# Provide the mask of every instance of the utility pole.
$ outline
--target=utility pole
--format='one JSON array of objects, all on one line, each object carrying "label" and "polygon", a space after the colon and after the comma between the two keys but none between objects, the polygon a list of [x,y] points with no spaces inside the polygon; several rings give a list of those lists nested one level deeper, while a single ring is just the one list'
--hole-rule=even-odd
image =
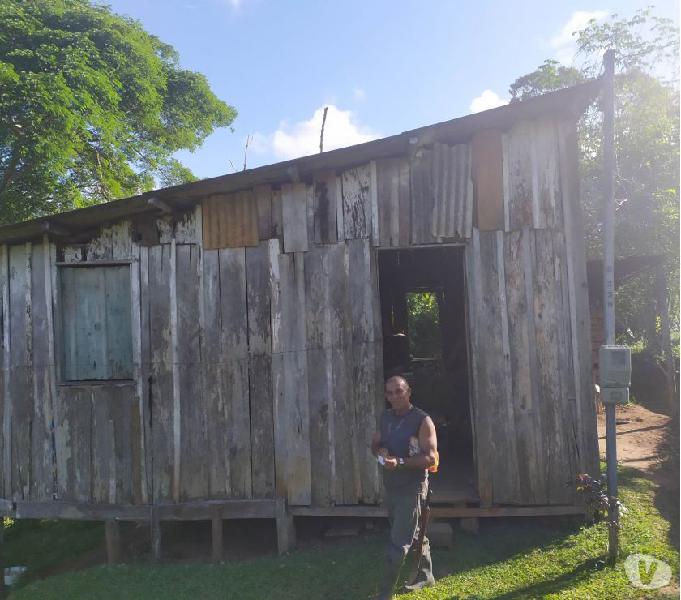
[{"label": "utility pole", "polygon": [[[603,121],[604,199],[603,212],[604,236],[603,240],[604,254],[603,268],[604,284],[604,334],[606,346],[613,346],[615,342],[615,296],[614,273],[615,201],[614,93],[615,49],[608,49],[604,56],[603,94],[602,99]],[[610,564],[614,564],[618,556],[619,542],[619,519],[616,436],[616,404],[612,402],[605,402],[606,418],[606,450],[607,472],[609,541],[608,552]]]}]

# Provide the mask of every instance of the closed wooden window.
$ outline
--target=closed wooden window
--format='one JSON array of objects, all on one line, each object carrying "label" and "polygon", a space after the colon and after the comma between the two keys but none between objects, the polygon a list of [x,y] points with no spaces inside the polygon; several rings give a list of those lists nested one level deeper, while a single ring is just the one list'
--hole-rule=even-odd
[{"label": "closed wooden window", "polygon": [[131,379],[133,374],[132,351],[130,265],[60,267],[61,343],[61,362],[64,381]]}]

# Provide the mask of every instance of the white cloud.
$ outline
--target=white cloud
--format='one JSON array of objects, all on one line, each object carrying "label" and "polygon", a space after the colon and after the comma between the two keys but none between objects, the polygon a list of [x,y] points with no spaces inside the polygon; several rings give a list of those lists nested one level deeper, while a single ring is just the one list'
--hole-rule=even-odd
[{"label": "white cloud", "polygon": [[[290,159],[318,153],[324,105],[315,110],[311,118],[291,125],[283,121],[274,133],[269,136],[257,133],[253,136],[253,142],[250,147],[257,152],[262,152],[266,149],[271,150],[278,159]],[[324,131],[324,147],[325,151],[366,142],[381,137],[378,133],[359,123],[354,113],[348,110],[341,110],[336,105],[329,104]]]},{"label": "white cloud", "polygon": [[495,108],[507,104],[507,100],[501,97],[496,93],[490,89],[486,89],[478,96],[473,99],[469,107],[470,113],[475,113]]},{"label": "white cloud", "polygon": [[353,90],[353,98],[357,101],[361,101],[365,100],[366,96],[366,94],[365,90],[359,87],[355,87]]},{"label": "white cloud", "polygon": [[584,29],[592,19],[601,20],[607,16],[608,12],[600,9],[595,11],[575,11],[557,34],[552,37],[549,42],[550,46],[554,49],[556,59],[563,64],[571,65],[573,61],[576,48],[575,37],[573,33]]},{"label": "white cloud", "polygon": [[235,11],[239,10],[242,4],[242,0],[217,0],[222,4],[228,6]]}]

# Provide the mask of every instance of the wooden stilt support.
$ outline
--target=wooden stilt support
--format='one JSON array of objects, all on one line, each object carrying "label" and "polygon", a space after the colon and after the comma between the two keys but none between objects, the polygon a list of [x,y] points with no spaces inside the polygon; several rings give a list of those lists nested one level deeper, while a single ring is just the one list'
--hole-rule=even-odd
[{"label": "wooden stilt support", "polygon": [[460,528],[465,531],[476,534],[479,533],[479,519],[476,517],[472,517],[468,518],[460,518]]},{"label": "wooden stilt support", "polygon": [[105,536],[107,556],[107,560],[108,564],[116,564],[120,563],[121,557],[120,529],[120,525],[119,521],[112,519],[105,520]]},{"label": "wooden stilt support", "polygon": [[161,545],[162,542],[161,537],[161,524],[156,507],[152,507],[151,512],[151,521],[150,525],[151,535],[151,553],[153,561],[160,561],[162,556]]},{"label": "wooden stilt support", "polygon": [[292,514],[288,510],[285,498],[278,498],[276,502],[276,517],[277,539],[278,551],[280,556],[295,547],[295,528]]},{"label": "wooden stilt support", "polygon": [[211,521],[212,525],[211,531],[212,549],[212,561],[215,563],[219,563],[223,561],[223,522],[220,515],[216,512]]}]

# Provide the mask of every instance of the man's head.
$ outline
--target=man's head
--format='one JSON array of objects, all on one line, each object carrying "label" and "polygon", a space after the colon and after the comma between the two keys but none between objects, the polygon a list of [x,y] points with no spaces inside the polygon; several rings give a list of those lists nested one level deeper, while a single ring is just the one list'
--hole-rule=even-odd
[{"label": "man's head", "polygon": [[397,375],[391,377],[386,381],[385,388],[385,398],[390,404],[393,410],[398,413],[406,411],[409,407],[411,400],[411,389],[408,383],[404,377]]}]

